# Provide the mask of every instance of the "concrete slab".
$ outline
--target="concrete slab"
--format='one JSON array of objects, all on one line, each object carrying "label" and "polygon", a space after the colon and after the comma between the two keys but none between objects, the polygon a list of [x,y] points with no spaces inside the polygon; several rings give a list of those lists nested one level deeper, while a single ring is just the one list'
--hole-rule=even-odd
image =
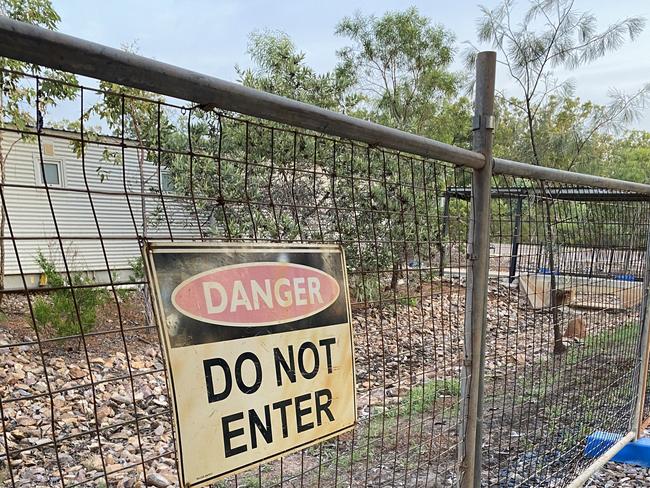
[{"label": "concrete slab", "polygon": [[[604,278],[594,278],[557,274],[556,278],[557,288],[564,296],[561,304],[580,309],[618,311],[629,309],[640,305],[643,297],[642,283]],[[521,291],[527,296],[532,307],[539,310],[550,307],[550,275],[539,273],[525,273],[516,275],[517,281]],[[448,267],[443,270],[443,276],[464,278],[466,274],[466,267]],[[509,271],[505,269],[489,270],[489,278],[507,280],[509,276]],[[606,295],[610,295],[608,301],[602,298]]]},{"label": "concrete slab", "polygon": [[[556,275],[556,286],[561,296],[561,304],[580,309],[601,310],[610,310],[614,311],[628,309],[639,305],[643,297],[643,291],[641,283],[601,278],[595,278],[561,275]],[[548,308],[551,304],[550,295],[551,286],[550,281],[550,275],[531,273],[520,275],[519,280],[519,285],[522,292],[527,296],[532,307],[536,309]]]}]

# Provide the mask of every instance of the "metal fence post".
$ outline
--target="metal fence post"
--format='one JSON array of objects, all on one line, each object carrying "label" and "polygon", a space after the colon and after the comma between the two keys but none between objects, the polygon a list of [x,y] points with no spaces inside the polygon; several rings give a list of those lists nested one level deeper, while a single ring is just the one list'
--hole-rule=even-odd
[{"label": "metal fence post", "polygon": [[640,341],[639,356],[640,365],[639,370],[637,395],[631,428],[636,434],[636,438],[640,437],[644,421],[643,414],[648,376],[648,370],[650,358],[650,251],[650,232],[648,232],[645,261],[645,266],[643,286],[643,299],[641,307],[641,314],[640,319],[642,328]]},{"label": "metal fence post", "polygon": [[473,149],[483,153],[488,163],[482,169],[474,171],[472,177],[472,197],[467,249],[468,258],[465,321],[464,364],[462,377],[462,420],[459,448],[460,462],[460,485],[464,488],[481,486],[481,442],[482,406],[485,347],[485,336],[487,308],[487,296],[489,265],[489,240],[492,163],[492,138],[494,126],[494,92],[495,86],[496,52],[479,52],[476,63],[475,111],[473,123]]},{"label": "metal fence post", "polygon": [[447,191],[443,197],[443,206],[442,227],[439,242],[439,275],[441,278],[444,274],[444,269],[446,262],[446,243],[448,239],[449,229],[450,196]]},{"label": "metal fence post", "polygon": [[523,199],[519,197],[516,202],[514,221],[514,228],[512,233],[511,250],[509,269],[509,282],[512,283],[516,277],[518,256],[519,245],[521,238],[521,229],[522,209]]}]

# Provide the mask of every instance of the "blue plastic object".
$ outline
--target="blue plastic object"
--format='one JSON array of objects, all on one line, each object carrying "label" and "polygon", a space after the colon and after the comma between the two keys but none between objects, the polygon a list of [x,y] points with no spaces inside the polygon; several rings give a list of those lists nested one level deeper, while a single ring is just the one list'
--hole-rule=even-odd
[{"label": "blue plastic object", "polygon": [[553,273],[551,273],[550,269],[549,269],[545,267],[540,267],[538,271],[538,273],[548,275],[553,274],[557,275],[561,274],[557,271],[556,271]]},{"label": "blue plastic object", "polygon": [[[611,461],[621,463],[650,468],[650,438],[641,438],[639,440],[629,443],[618,452]],[[622,435],[605,432],[596,432],[587,437],[587,441],[584,452],[587,457],[596,457],[601,455],[622,437]]]},{"label": "blue plastic object", "polygon": [[629,281],[633,282],[637,280],[636,279],[634,275],[626,274],[622,274],[624,275],[615,275],[614,278],[616,280],[625,281]]}]

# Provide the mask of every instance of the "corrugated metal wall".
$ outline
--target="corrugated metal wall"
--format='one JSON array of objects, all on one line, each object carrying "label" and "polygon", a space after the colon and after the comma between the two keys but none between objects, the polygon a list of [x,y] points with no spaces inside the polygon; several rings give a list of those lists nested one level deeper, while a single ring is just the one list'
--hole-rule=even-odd
[{"label": "corrugated metal wall", "polygon": [[[99,144],[87,144],[85,152],[85,167],[69,141],[50,135],[39,138],[44,162],[57,161],[63,163],[63,188],[51,188],[50,195],[59,230],[67,248],[66,256],[74,255],[74,260],[67,262],[71,270],[84,271],[96,271],[107,270],[100,243],[98,231],[88,196],[86,183],[93,194],[96,215],[105,244],[110,270],[129,270],[131,261],[141,255],[133,236],[142,234],[142,199],[131,194],[129,202],[124,195],[125,180],[129,192],[141,192],[137,153],[134,148],[127,148],[124,153],[125,167],[105,159],[103,155],[108,148]],[[16,141],[18,135],[3,130],[3,151],[7,150],[15,142],[7,159],[5,195],[8,216],[18,249],[18,253],[24,274],[36,274],[41,272],[35,258],[39,250],[52,259],[63,269],[58,242],[50,238],[57,235],[46,190],[35,186],[41,186],[39,144],[37,139]],[[175,238],[197,236],[195,221],[178,205],[166,198],[166,205]],[[151,196],[146,199],[147,235],[152,238],[166,238],[169,232],[166,224],[158,223],[155,214],[160,211],[160,197]],[[145,194],[158,192],[158,173],[156,164],[146,160],[144,168]],[[6,238],[3,242],[6,253],[5,273],[8,277],[20,274],[16,253],[10,240]],[[4,235],[10,236],[7,222]]]}]

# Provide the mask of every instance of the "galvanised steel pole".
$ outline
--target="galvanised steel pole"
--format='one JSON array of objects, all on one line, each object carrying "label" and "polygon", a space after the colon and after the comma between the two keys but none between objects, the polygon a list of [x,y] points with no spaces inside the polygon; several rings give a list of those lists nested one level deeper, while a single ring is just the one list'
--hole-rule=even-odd
[{"label": "galvanised steel pole", "polygon": [[[467,488],[479,487],[481,482],[482,421],[485,348],[485,336],[487,316],[487,293],[488,289],[491,185],[492,169],[491,164],[473,171],[471,209],[468,237],[467,254],[468,260],[465,316],[464,369],[462,376],[462,397],[463,421],[460,440],[460,486]],[[496,52],[479,52],[476,65],[475,110],[473,125],[473,149],[483,154],[487,161],[492,161],[492,145],[494,125],[494,94],[495,86]]]},{"label": "galvanised steel pole", "polygon": [[216,108],[233,111],[335,136],[414,154],[427,158],[437,159],[472,168],[482,168],[486,163],[484,158],[475,152],[367,121],[240,85],[196,72],[18,21],[0,15],[0,56],[6,57],[86,76],[193,102],[205,108]]},{"label": "galvanised steel pole", "polygon": [[636,401],[634,407],[634,412],[631,421],[631,429],[635,432],[637,440],[641,435],[642,427],[644,420],[643,415],[648,377],[648,371],[650,359],[650,230],[647,235],[644,279],[643,284],[643,297],[640,314],[641,329],[641,333],[639,353],[639,369]]}]

